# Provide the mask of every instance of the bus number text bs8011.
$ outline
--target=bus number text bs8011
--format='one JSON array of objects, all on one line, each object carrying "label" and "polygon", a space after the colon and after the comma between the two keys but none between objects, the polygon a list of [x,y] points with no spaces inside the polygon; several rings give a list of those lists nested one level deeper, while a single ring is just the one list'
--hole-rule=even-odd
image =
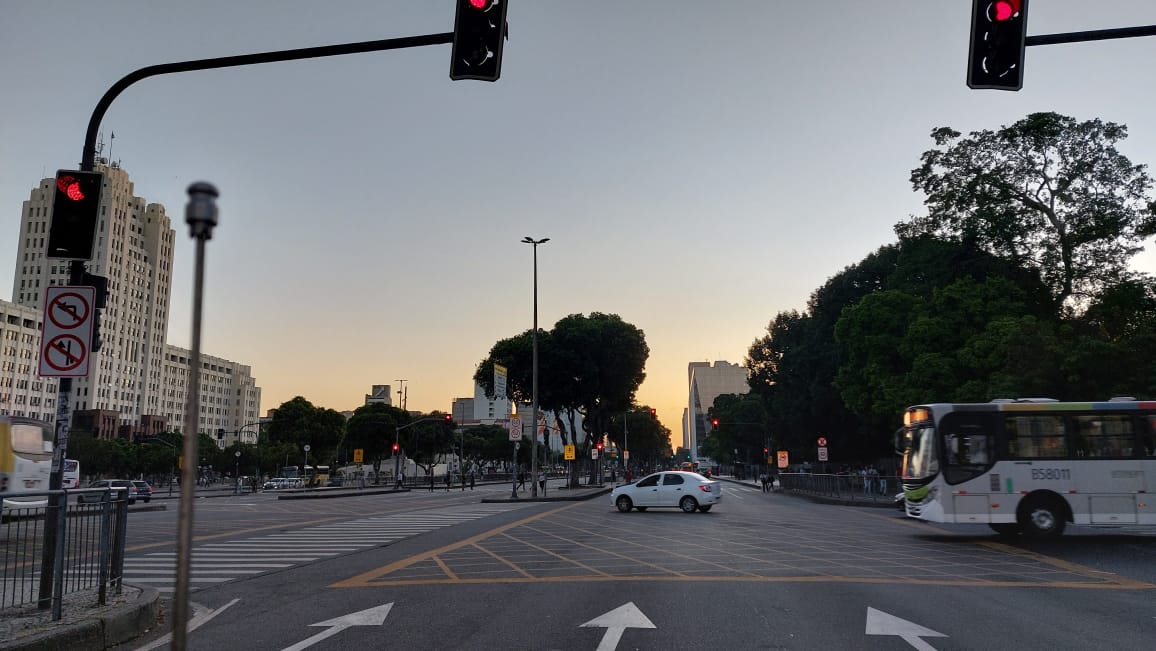
[{"label": "bus number text bs8011", "polygon": [[1071,469],[1064,469],[1048,468],[1046,469],[1031,469],[1031,478],[1034,480],[1071,480]]}]

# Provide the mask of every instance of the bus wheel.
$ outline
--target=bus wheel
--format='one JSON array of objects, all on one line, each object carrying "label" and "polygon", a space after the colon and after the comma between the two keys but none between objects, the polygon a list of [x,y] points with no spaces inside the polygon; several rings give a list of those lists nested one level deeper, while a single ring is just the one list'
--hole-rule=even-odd
[{"label": "bus wheel", "polygon": [[1001,536],[1014,536],[1020,534],[1020,526],[1015,523],[993,523],[988,525]]},{"label": "bus wheel", "polygon": [[1061,535],[1065,527],[1063,511],[1056,503],[1054,499],[1044,496],[1031,496],[1021,506],[1018,519],[1020,526],[1025,534],[1034,538],[1054,538]]}]

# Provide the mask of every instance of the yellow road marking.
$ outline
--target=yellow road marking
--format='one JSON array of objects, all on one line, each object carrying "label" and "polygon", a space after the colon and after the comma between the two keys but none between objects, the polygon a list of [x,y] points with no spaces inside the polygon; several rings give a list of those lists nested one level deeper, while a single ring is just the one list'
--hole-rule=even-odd
[{"label": "yellow road marking", "polygon": [[445,574],[453,580],[458,580],[457,576],[445,563],[440,557],[434,557],[436,562]]},{"label": "yellow road marking", "polygon": [[334,584],[328,587],[361,587],[367,585],[373,585],[370,582],[377,578],[414,564],[421,561],[433,558],[445,553],[469,546],[510,529],[581,505],[584,502],[575,502],[565,506],[540,513],[496,528],[461,541],[419,554],[358,575]]}]

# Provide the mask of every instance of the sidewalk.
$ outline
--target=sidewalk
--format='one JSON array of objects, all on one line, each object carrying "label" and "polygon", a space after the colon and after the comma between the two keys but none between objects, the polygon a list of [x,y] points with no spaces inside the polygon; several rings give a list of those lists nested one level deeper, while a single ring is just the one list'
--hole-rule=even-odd
[{"label": "sidewalk", "polygon": [[[895,509],[895,504],[893,495],[868,494],[850,491],[836,495],[824,494],[819,492],[794,489],[776,488],[773,493],[805,498],[817,503],[837,505],[871,507]],[[740,480],[730,476],[715,476],[711,478],[731,483],[754,487],[761,490],[761,483],[757,480]]]}]

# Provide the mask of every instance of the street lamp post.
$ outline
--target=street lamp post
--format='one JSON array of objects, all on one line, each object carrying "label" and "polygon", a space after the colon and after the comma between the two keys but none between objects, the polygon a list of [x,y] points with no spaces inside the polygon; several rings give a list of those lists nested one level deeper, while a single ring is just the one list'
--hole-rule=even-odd
[{"label": "street lamp post", "polygon": [[235,473],[234,477],[235,483],[235,495],[240,493],[240,485],[239,464],[239,460],[241,456],[240,450],[236,450],[234,454],[235,458]]},{"label": "street lamp post", "polygon": [[305,478],[306,481],[308,481],[308,458],[311,447],[308,443],[303,446],[304,454],[304,465],[302,469],[302,474]]},{"label": "street lamp post", "polygon": [[549,241],[549,237],[536,240],[526,235],[520,242],[531,244],[533,249],[533,324],[532,347],[532,411],[531,490],[531,497],[537,497],[537,474],[538,414],[538,334],[537,311],[537,246]]}]

